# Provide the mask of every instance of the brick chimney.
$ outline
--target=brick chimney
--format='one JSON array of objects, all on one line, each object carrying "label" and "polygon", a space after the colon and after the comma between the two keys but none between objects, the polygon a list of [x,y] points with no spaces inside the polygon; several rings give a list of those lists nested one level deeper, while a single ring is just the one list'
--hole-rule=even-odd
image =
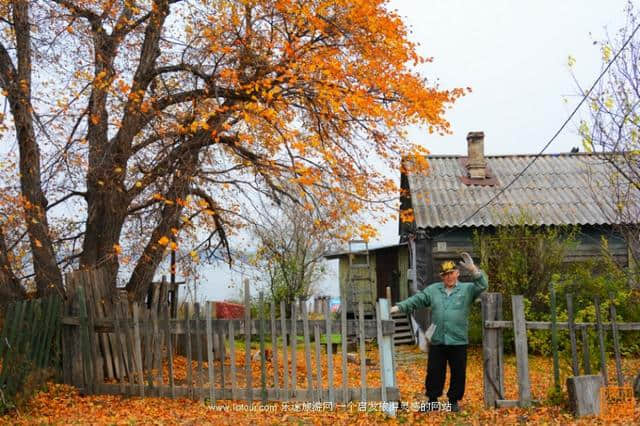
[{"label": "brick chimney", "polygon": [[484,155],[484,132],[480,131],[478,132],[469,132],[467,136],[468,148],[468,160],[467,167],[470,179],[486,179],[486,163]]}]

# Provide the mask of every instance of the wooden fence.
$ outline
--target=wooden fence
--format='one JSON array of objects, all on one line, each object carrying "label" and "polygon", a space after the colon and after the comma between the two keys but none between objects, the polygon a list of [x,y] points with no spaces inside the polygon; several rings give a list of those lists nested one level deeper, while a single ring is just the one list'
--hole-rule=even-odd
[{"label": "wooden fence", "polygon": [[[551,304],[552,322],[525,321],[524,300],[522,295],[511,296],[513,321],[504,321],[502,315],[502,293],[483,293],[482,299],[484,388],[484,401],[486,407],[498,407],[529,406],[534,402],[531,393],[528,364],[527,330],[551,330],[554,373],[554,384],[559,387],[559,371],[557,351],[557,329],[565,329],[569,331],[573,376],[579,375],[577,332],[580,332],[582,342],[583,368],[584,374],[591,374],[590,357],[588,339],[590,329],[594,329],[598,335],[600,366],[601,373],[606,387],[608,380],[606,360],[605,332],[608,328],[612,331],[617,380],[619,386],[623,386],[623,380],[619,344],[619,331],[640,331],[640,323],[623,323],[616,321],[616,307],[611,301],[610,308],[610,322],[603,322],[600,313],[600,301],[596,297],[594,301],[596,316],[596,323],[574,323],[573,296],[567,294],[568,322],[556,322],[555,293],[552,286],[551,293]],[[519,396],[518,400],[504,400],[503,329],[513,328],[516,359],[516,364]]]},{"label": "wooden fence", "polygon": [[23,382],[30,372],[42,368],[57,368],[60,354],[59,336],[62,301],[59,296],[51,296],[43,299],[25,300],[13,303],[8,306],[0,335],[0,396],[5,400],[11,400],[15,394],[21,387]]},{"label": "wooden fence", "polygon": [[[332,318],[326,305],[322,319],[310,319],[304,302],[292,304],[289,319],[284,304],[267,306],[260,297],[258,318],[251,318],[248,281],[245,285],[245,319],[212,319],[210,301],[203,308],[197,303],[192,313],[187,305],[182,319],[171,318],[166,305],[143,315],[143,308],[136,304],[130,304],[130,318],[116,309],[113,316],[96,316],[96,311],[88,306],[84,286],[78,286],[72,305],[63,319],[65,350],[64,377],[87,393],[167,396],[171,397],[184,396],[214,402],[219,399],[272,401],[276,400],[317,401],[346,404],[352,401],[399,401],[399,392],[396,385],[392,339],[394,324],[390,318],[388,301],[382,298],[377,305],[378,313],[376,320],[347,320],[344,309],[339,320]],[[357,337],[360,351],[360,386],[349,386],[347,366],[347,346],[351,337]],[[115,380],[104,379],[106,358],[100,355],[100,342],[110,341],[113,366],[119,365],[120,373],[114,374]],[[378,342],[379,361],[376,367],[367,366],[365,343],[374,339]],[[332,342],[334,336],[340,336],[341,356],[341,381],[337,383],[334,362],[336,346]],[[174,355],[176,335],[186,335],[186,359],[178,361]],[[367,370],[373,368],[378,372],[380,387],[367,384]],[[221,362],[216,361],[214,342],[229,353]],[[259,350],[251,351],[252,337],[259,338]],[[299,371],[297,356],[304,357],[305,368]],[[244,362],[236,353],[243,350],[241,336],[244,341]],[[297,348],[298,337],[302,337],[304,350]],[[260,365],[260,374],[254,373],[252,366]],[[267,361],[270,361],[271,374],[267,378]],[[305,386],[301,386],[298,379],[306,376]],[[266,349],[267,339],[271,341],[271,350]],[[323,385],[323,375],[327,377],[327,385]],[[327,343],[321,348],[322,336]]]}]

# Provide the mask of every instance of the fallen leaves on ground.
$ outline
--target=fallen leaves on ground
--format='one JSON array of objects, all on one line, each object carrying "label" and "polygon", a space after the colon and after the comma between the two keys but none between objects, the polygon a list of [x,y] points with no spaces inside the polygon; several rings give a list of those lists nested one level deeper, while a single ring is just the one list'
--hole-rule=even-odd
[{"label": "fallen leaves on ground", "polygon": [[[131,397],[99,395],[80,396],[75,388],[59,384],[49,384],[48,389],[35,395],[24,410],[0,418],[0,422],[15,424],[53,423],[66,424],[253,424],[267,425],[287,423],[302,424],[339,424],[364,425],[385,423],[394,424],[512,424],[524,423],[543,424],[640,424],[640,412],[637,406],[633,413],[616,411],[603,420],[592,417],[576,419],[563,407],[546,404],[546,394],[553,384],[552,362],[550,358],[535,356],[529,357],[530,375],[533,398],[541,401],[542,405],[530,408],[485,409],[483,405],[482,356],[480,348],[469,348],[466,393],[459,413],[443,412],[421,413],[414,411],[417,403],[424,401],[424,376],[426,368],[426,355],[413,347],[402,347],[397,350],[397,378],[402,401],[409,408],[398,412],[396,418],[389,418],[380,409],[379,403],[363,407],[357,403],[331,411],[321,404],[270,403],[263,407],[257,401],[252,407],[245,401],[218,401],[214,407],[185,398]],[[517,399],[518,391],[514,356],[505,356],[505,399]],[[374,363],[368,367],[368,386],[379,386],[378,351],[372,347],[366,354]],[[304,351],[298,351],[297,364],[297,380],[299,388],[307,388]],[[640,359],[624,359],[623,370],[626,377],[632,377],[640,368]],[[358,387],[360,382],[360,364],[348,363],[350,387]],[[174,366],[176,377],[186,379],[186,361],[178,356]],[[240,350],[236,354],[240,387],[244,384],[244,353]],[[341,359],[338,353],[334,358],[336,388],[341,382]],[[252,363],[254,387],[258,387],[260,382],[260,361]],[[267,367],[269,382],[273,382],[273,360],[269,360]],[[228,358],[225,367],[225,379],[230,387]],[[283,368],[280,354],[278,371],[281,385]],[[325,387],[328,380],[325,367],[321,373]],[[316,378],[314,353],[312,359],[314,386]],[[197,363],[192,363],[193,372],[197,371]],[[616,372],[613,362],[608,371]],[[567,367],[563,365],[563,376],[567,374]],[[220,375],[219,360],[215,370]],[[321,364],[326,366],[326,353]]]}]

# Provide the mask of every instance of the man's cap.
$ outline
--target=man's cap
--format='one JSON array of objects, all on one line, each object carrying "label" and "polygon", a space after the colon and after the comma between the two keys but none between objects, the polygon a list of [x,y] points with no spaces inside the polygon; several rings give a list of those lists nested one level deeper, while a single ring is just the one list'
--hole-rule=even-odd
[{"label": "man's cap", "polygon": [[454,262],[452,261],[446,261],[441,264],[439,274],[442,275],[446,274],[455,270],[457,270],[457,268]]}]

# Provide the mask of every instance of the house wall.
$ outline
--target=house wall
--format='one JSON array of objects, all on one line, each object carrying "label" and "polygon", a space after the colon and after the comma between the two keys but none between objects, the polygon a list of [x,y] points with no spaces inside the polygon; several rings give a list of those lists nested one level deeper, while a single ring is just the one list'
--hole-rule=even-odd
[{"label": "house wall", "polygon": [[[583,226],[578,235],[578,245],[568,252],[565,261],[569,262],[578,261],[600,256],[602,237],[607,240],[609,249],[618,263],[623,266],[628,266],[628,248],[626,242],[610,226]],[[446,260],[459,260],[461,251],[469,252],[477,260],[478,253],[474,253],[472,242],[475,228],[463,228],[454,230],[437,230],[432,232],[430,237],[425,239],[422,243],[431,246],[431,259],[433,266],[430,276],[425,279],[428,283],[439,281],[438,270],[440,263]]]}]

